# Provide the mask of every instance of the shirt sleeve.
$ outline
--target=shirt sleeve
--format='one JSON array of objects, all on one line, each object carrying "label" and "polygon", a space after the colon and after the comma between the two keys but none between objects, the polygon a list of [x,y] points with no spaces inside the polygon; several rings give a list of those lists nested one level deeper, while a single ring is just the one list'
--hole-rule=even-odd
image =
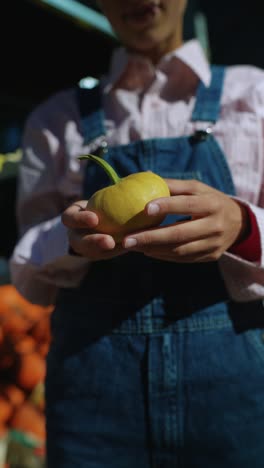
[{"label": "shirt sleeve", "polygon": [[[258,300],[263,300],[264,296],[264,258],[263,254],[264,236],[264,210],[262,207],[243,201],[244,204],[248,206],[249,212],[251,212],[252,219],[255,219],[256,225],[253,229],[253,237],[255,232],[258,246],[255,245],[251,253],[248,250],[245,255],[245,246],[250,247],[247,243],[248,240],[252,242],[252,230],[244,246],[242,244],[243,257],[239,251],[232,251],[232,249],[222,255],[219,261],[219,266],[223,276],[224,281],[232,299],[238,302],[246,302]],[[254,255],[254,250],[257,255],[255,259],[251,256]]]},{"label": "shirt sleeve", "polygon": [[[252,216],[251,224],[252,230],[249,238],[250,246],[247,242],[236,249],[231,249],[223,254],[219,260],[219,266],[229,294],[234,301],[241,302],[246,302],[264,299],[264,257],[263,253],[264,241],[264,123],[264,72],[258,68],[245,66],[230,67],[226,75],[225,88],[225,95],[222,102],[223,106],[228,112],[226,117],[228,121],[230,109],[235,111],[241,126],[237,134],[233,132],[234,127],[230,127],[231,132],[223,145],[229,157],[229,162],[236,185],[237,200],[247,206],[256,222],[255,228]],[[249,133],[247,134],[245,129],[249,129]],[[254,247],[252,244],[253,237]]]},{"label": "shirt sleeve", "polygon": [[[19,168],[18,181],[17,210],[17,220],[19,232],[19,239],[10,259],[10,267],[11,281],[21,294],[31,302],[45,305],[54,304],[58,287],[76,287],[89,267],[89,261],[83,258],[74,257],[68,254],[68,248],[67,231],[61,221],[61,213],[74,199],[78,199],[78,193],[68,187],[63,186],[63,171],[68,170],[66,163],[65,150],[63,143],[63,136],[56,127],[56,122],[67,121],[67,116],[57,118],[55,103],[52,102],[35,110],[29,117],[25,126],[22,145],[22,160]],[[51,115],[54,120],[50,122],[47,117]],[[76,185],[81,186],[80,181]]]},{"label": "shirt sleeve", "polygon": [[84,258],[75,256],[69,255],[68,250],[69,247],[66,230],[59,216],[54,219],[41,223],[29,229],[22,237],[17,244],[12,255],[9,263],[12,282],[21,294],[31,302],[43,305],[49,305],[54,304],[56,298],[56,294],[59,287],[77,287],[89,267],[89,261]]},{"label": "shirt sleeve", "polygon": [[247,206],[248,217],[250,225],[249,228],[249,233],[247,237],[240,242],[233,245],[229,248],[229,252],[251,262],[259,262],[261,258],[261,250],[260,235],[259,230],[255,216],[251,209]]}]

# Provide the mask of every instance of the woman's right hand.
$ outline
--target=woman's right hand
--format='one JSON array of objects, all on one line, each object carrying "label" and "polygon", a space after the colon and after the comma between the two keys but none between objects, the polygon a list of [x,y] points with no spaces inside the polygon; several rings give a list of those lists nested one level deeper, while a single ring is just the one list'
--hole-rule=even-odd
[{"label": "woman's right hand", "polygon": [[66,209],[62,214],[62,222],[66,227],[68,231],[69,246],[79,255],[85,257],[90,260],[93,261],[108,259],[121,255],[127,252],[120,244],[116,244],[112,236],[106,234],[96,233],[93,230],[99,222],[98,217],[94,212],[86,210],[87,202],[88,201],[83,200],[75,202]]}]

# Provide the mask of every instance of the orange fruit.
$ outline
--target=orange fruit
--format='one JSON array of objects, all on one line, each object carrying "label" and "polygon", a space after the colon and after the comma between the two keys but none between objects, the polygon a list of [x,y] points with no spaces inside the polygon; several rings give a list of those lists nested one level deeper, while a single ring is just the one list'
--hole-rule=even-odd
[{"label": "orange fruit", "polygon": [[45,419],[44,414],[37,410],[31,403],[26,402],[15,410],[10,422],[10,426],[14,429],[22,431],[27,434],[35,436],[38,439],[43,442],[45,441],[45,435],[46,437],[45,428]]},{"label": "orange fruit", "polygon": [[40,382],[44,381],[46,372],[46,363],[43,357],[42,357],[36,352],[29,353],[20,355],[20,360],[17,371],[16,376],[16,381],[19,386],[26,390],[31,390]]}]

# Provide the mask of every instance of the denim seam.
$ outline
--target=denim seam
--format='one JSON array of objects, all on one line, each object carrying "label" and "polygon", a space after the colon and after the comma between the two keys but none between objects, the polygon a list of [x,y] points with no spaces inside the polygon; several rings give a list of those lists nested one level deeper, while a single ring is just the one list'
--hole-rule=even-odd
[{"label": "denim seam", "polygon": [[170,326],[160,325],[160,327],[156,327],[153,320],[152,325],[152,331],[149,331],[149,327],[145,328],[144,326],[137,327],[133,324],[130,326],[124,326],[122,330],[122,325],[120,328],[112,330],[111,334],[121,334],[119,335],[128,334],[142,334],[147,335],[151,334],[155,335],[161,332],[176,333],[184,333],[191,332],[215,330],[226,329],[232,329],[232,324],[228,320],[224,320],[210,324],[184,325],[180,324],[174,324]]},{"label": "denim seam", "polygon": [[209,137],[208,142],[209,143],[213,158],[215,163],[218,167],[218,169],[219,173],[223,173],[226,185],[229,190],[225,192],[231,195],[235,195],[235,189],[234,184],[229,167],[228,166],[227,160],[218,144],[215,138]]},{"label": "denim seam", "polygon": [[247,332],[246,337],[247,337],[249,342],[253,347],[255,351],[256,351],[262,362],[264,362],[264,344],[257,338],[255,330],[251,330]]}]

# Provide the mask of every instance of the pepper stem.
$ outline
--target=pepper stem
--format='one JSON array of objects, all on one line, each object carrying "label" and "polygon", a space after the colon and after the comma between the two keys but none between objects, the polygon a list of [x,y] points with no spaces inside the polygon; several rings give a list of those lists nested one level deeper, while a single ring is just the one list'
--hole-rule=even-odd
[{"label": "pepper stem", "polygon": [[103,168],[111,180],[114,185],[120,181],[120,178],[110,164],[100,157],[90,154],[86,154],[88,155],[83,155],[78,157],[79,160],[89,159],[95,162]]}]

